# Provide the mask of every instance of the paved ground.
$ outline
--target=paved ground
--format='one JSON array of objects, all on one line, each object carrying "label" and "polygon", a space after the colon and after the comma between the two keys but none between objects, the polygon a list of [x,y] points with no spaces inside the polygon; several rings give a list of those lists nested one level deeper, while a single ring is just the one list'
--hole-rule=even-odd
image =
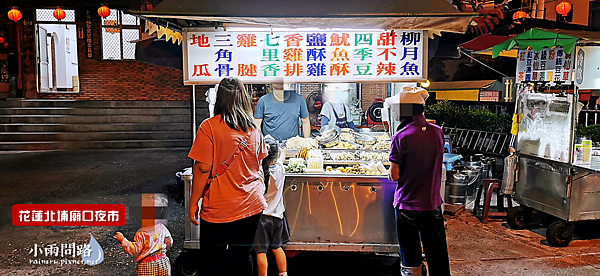
[{"label": "paved ground", "polygon": [[[132,238],[139,225],[130,211],[124,227],[13,227],[11,220],[11,206],[17,203],[90,203],[123,204],[128,208],[132,207],[131,200],[141,193],[163,193],[169,195],[168,226],[176,242],[168,254],[172,260],[181,253],[183,237],[183,207],[174,200],[176,194],[174,173],[191,164],[187,156],[188,149],[144,149],[140,150],[103,150],[81,151],[15,153],[0,154],[0,193],[3,199],[0,203],[0,237],[0,241],[0,273],[19,275],[135,275],[135,265],[132,257],[126,254],[112,237],[115,231],[122,231],[127,238]],[[78,258],[36,258],[29,251],[37,244],[40,248],[52,244],[62,244],[69,243],[84,244],[88,243],[90,233],[95,237],[105,252],[104,262],[96,266],[78,265],[38,265],[30,264],[31,260],[42,259],[59,260],[63,259],[74,260]]]},{"label": "paved ground", "polygon": [[[186,149],[153,149],[149,150],[109,150],[21,153],[0,153],[0,239],[0,274],[13,275],[135,275],[135,266],[131,257],[124,253],[111,237],[115,231],[121,231],[128,237],[132,237],[137,227],[132,216],[128,216],[126,226],[119,227],[13,227],[11,221],[11,209],[13,204],[22,203],[122,203],[130,208],[130,198],[141,193],[166,193],[169,198],[168,218],[169,228],[175,239],[175,244],[168,254],[172,261],[180,254],[183,237],[183,207],[175,202],[176,191],[174,173],[190,165]],[[541,226],[526,230],[511,230],[502,220],[484,224],[466,212],[454,217],[448,217],[448,240],[452,275],[600,275],[600,222],[584,222],[577,225],[574,241],[566,248],[551,248],[545,240],[545,228]],[[290,275],[397,275],[394,265],[398,258],[368,254],[304,252],[288,260]],[[40,248],[52,244],[76,243],[81,244],[88,242],[90,233],[97,239],[105,253],[105,261],[97,266],[32,264],[33,259],[62,259],[51,257],[35,258],[30,251],[37,244]]]}]

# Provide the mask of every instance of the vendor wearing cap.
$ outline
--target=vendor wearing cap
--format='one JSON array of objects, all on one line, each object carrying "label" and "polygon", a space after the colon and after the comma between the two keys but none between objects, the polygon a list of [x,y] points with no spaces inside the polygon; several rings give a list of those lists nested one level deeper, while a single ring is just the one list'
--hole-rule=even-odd
[{"label": "vendor wearing cap", "polygon": [[395,208],[401,270],[401,275],[427,275],[423,270],[421,241],[431,275],[450,275],[449,262],[443,217],[441,209],[442,201],[440,191],[444,145],[443,133],[440,127],[427,122],[423,113],[425,101],[428,95],[426,90],[421,88],[409,88],[401,90],[398,96],[398,115],[401,121],[398,132],[392,137],[391,151],[389,159],[391,162],[389,178],[397,182],[393,204]]},{"label": "vendor wearing cap", "polygon": [[[399,118],[399,106],[402,96],[402,101],[406,103],[411,102],[416,102],[420,103],[425,101],[429,96],[428,92],[424,88],[418,87],[411,85],[407,85],[402,87],[398,94],[392,96],[385,99],[381,113],[382,121],[386,128],[390,130],[391,135],[392,135],[403,127],[400,122],[397,122]],[[409,112],[406,109],[405,112]]]}]

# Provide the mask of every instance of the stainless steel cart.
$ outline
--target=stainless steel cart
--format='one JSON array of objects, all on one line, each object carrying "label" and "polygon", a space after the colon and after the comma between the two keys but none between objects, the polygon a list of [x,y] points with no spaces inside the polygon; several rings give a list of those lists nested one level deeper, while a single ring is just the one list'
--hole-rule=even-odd
[{"label": "stainless steel cart", "polygon": [[542,211],[559,219],[549,225],[546,232],[546,238],[551,246],[566,246],[570,243],[575,224],[572,222],[586,220],[600,220],[600,157],[594,157],[592,163],[585,165],[572,165],[532,156],[519,154],[519,181],[515,186],[514,198],[521,206],[510,210],[507,217],[507,221],[512,228],[519,229],[525,228],[529,222],[533,210]]},{"label": "stainless steel cart", "polygon": [[558,95],[526,92],[518,103],[518,112],[523,118],[519,126],[518,143],[518,179],[512,196],[521,206],[510,209],[506,220],[513,229],[524,229],[531,220],[531,213],[535,210],[556,217],[557,221],[552,222],[547,228],[546,237],[551,246],[567,246],[571,240],[576,221],[600,219],[600,157],[594,156],[584,162],[575,160],[574,154],[575,128],[577,117],[577,95]]},{"label": "stainless steel cart", "polygon": [[[283,194],[287,220],[289,225],[291,240],[285,251],[337,251],[370,252],[393,255],[398,253],[398,246],[393,205],[393,200],[396,183],[388,179],[387,174],[375,175],[345,174],[332,172],[316,174],[303,173],[286,175]],[[324,166],[343,167],[356,165],[374,160],[382,160],[382,154],[387,158],[389,150],[368,150],[346,149],[323,149],[322,154],[331,156],[323,162]],[[190,223],[189,211],[192,182],[192,172],[188,170],[181,175],[185,185],[185,230],[184,249],[199,249],[200,227]],[[298,155],[298,150],[287,150],[287,159]],[[340,160],[341,156],[354,156],[354,160]],[[385,133],[370,133],[374,138]],[[389,167],[389,162],[384,160],[383,164]]]},{"label": "stainless steel cart", "polygon": [[[291,240],[286,250],[303,251],[341,251],[368,252],[398,254],[398,244],[395,229],[395,219],[392,204],[396,183],[388,180],[386,176],[378,176],[319,174],[287,174],[284,189],[284,200],[286,207],[286,214],[291,234]],[[200,227],[190,222],[189,213],[192,174],[184,173],[181,177],[185,184],[185,232],[184,249],[199,249]]]},{"label": "stainless steel cart", "polygon": [[200,229],[199,225],[191,223],[189,214],[190,204],[190,199],[192,188],[192,182],[193,176],[190,170],[186,170],[181,177],[184,182],[185,187],[184,214],[185,221],[184,238],[184,242],[183,249],[199,249],[200,247],[199,240],[200,242]]}]

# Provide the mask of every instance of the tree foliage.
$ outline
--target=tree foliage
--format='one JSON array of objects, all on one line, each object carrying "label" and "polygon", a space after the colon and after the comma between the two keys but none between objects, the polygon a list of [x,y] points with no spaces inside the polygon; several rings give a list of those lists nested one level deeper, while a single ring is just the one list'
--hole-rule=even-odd
[{"label": "tree foliage", "polygon": [[577,128],[577,136],[587,137],[588,138],[595,142],[600,142],[600,124],[595,124],[597,125],[590,125],[586,127],[587,126],[579,125]]},{"label": "tree foliage", "polygon": [[506,133],[510,131],[512,120],[512,116],[508,114],[496,114],[486,109],[480,109],[467,106],[461,106],[446,100],[427,106],[425,113],[427,118],[436,120],[436,124],[448,127],[452,127],[476,130]]}]

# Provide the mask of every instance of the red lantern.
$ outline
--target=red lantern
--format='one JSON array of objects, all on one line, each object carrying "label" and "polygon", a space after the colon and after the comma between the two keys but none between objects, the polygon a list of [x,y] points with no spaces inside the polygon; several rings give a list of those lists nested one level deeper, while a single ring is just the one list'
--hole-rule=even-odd
[{"label": "red lantern", "polygon": [[6,41],[4,44],[3,42],[3,47],[6,48],[8,48],[8,44]]},{"label": "red lantern", "polygon": [[556,7],[556,12],[562,15],[562,16],[566,16],[571,10],[571,5],[570,3],[566,1],[561,1]]},{"label": "red lantern", "polygon": [[513,15],[513,20],[517,20],[519,19],[526,18],[528,15],[524,11],[520,10],[516,12]]},{"label": "red lantern", "polygon": [[0,37],[0,44],[4,43],[5,41],[6,40],[2,37]]},{"label": "red lantern", "polygon": [[60,20],[64,19],[66,15],[64,11],[59,7],[54,10],[53,15],[56,19],[60,21]]},{"label": "red lantern", "polygon": [[141,10],[144,11],[152,11],[153,7],[153,5],[147,2],[146,1],[143,5],[142,3]]},{"label": "red lantern", "polygon": [[8,13],[8,17],[15,22],[16,22],[22,18],[22,15],[20,11],[13,7]]},{"label": "red lantern", "polygon": [[98,10],[99,17],[100,16],[104,18],[110,15],[110,9],[107,7],[103,5],[104,6],[101,6]]}]

